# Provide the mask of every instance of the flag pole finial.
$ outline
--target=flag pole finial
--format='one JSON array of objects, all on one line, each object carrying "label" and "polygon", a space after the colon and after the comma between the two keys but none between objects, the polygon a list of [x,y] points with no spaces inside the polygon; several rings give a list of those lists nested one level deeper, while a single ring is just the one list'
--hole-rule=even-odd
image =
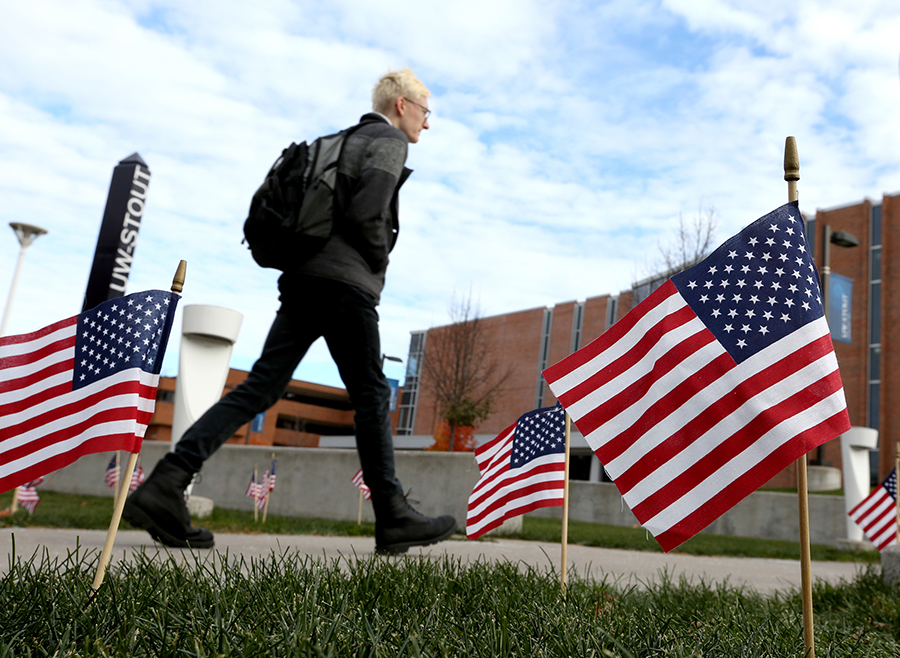
[{"label": "flag pole finial", "polygon": [[784,180],[788,182],[788,202],[798,201],[797,182],[800,178],[800,168],[798,151],[795,137],[789,135],[785,141],[784,164]]},{"label": "flag pole finial", "polygon": [[799,172],[800,166],[796,140],[794,136],[786,137],[784,157],[784,181],[798,181],[800,177]]},{"label": "flag pole finial", "polygon": [[171,287],[171,291],[179,295],[183,290],[186,274],[186,260],[181,260],[177,268]]}]

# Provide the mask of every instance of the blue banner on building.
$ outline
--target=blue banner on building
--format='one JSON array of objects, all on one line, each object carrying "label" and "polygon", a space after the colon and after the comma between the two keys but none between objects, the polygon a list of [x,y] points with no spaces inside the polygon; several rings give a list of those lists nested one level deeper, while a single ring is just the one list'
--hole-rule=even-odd
[{"label": "blue banner on building", "polygon": [[852,343],[851,331],[853,280],[847,277],[832,273],[829,277],[829,300],[828,319],[833,341]]},{"label": "blue banner on building", "polygon": [[387,378],[391,390],[390,403],[390,411],[391,413],[395,412],[397,408],[397,404],[399,388],[399,380],[395,379]]},{"label": "blue banner on building", "polygon": [[262,433],[264,429],[266,412],[261,412],[255,416],[252,422],[251,431],[255,433]]}]

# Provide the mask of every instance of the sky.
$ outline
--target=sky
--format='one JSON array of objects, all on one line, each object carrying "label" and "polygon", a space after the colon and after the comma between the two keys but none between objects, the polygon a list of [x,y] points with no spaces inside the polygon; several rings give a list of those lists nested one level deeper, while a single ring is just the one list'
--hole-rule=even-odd
[{"label": "sky", "polygon": [[[407,165],[415,171],[400,193],[400,231],[379,309],[384,354],[406,359],[410,332],[448,323],[451,303],[470,295],[483,317],[620,292],[653,272],[660,246],[672,241],[680,219],[713,209],[718,219],[717,244],[788,199],[782,162],[786,136],[796,136],[801,163],[800,204],[804,214],[900,192],[900,4],[893,0],[612,0],[600,3],[569,0],[328,1],[31,0],[4,4],[0,18],[0,216],[4,223],[25,221],[49,231],[26,250],[8,317],[6,334],[26,333],[80,312],[111,178],[116,163],[137,151],[152,173],[128,290],[168,289],[179,260],[189,263],[182,303],[229,307],[244,315],[230,365],[248,370],[259,353],[277,306],[277,271],[258,268],[240,240],[250,198],[283,146],[349,127],[371,107],[371,87],[384,72],[410,66],[432,92],[430,127],[409,150]],[[317,342],[295,373],[297,379],[342,386],[322,340]],[[9,292],[21,249],[11,229],[0,232],[0,300]],[[180,312],[163,367],[164,376],[177,374]],[[387,361],[385,372],[403,382],[404,365]]]}]

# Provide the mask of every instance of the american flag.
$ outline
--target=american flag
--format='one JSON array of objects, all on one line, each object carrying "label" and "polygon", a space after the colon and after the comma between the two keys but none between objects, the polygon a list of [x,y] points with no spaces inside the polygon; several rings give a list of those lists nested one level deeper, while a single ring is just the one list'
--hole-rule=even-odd
[{"label": "american flag", "polygon": [[37,506],[40,501],[39,494],[36,487],[43,482],[43,478],[41,477],[19,487],[18,492],[18,504],[25,508],[32,516]]},{"label": "american flag", "polygon": [[499,526],[507,519],[524,514],[535,509],[563,504],[565,457],[565,412],[560,404],[554,407],[538,409],[524,414],[497,437],[475,449],[475,457],[481,475],[469,498],[467,518],[467,537],[474,539]]},{"label": "american flag", "polygon": [[362,469],[359,469],[356,473],[351,480],[354,485],[363,493],[363,497],[367,500],[371,499],[371,491],[369,487],[364,482]]},{"label": "american flag", "polygon": [[897,487],[897,474],[895,468],[883,483],[873,490],[869,496],[857,505],[848,513],[852,520],[863,529],[865,535],[881,552],[888,546],[897,543],[897,534],[898,524],[896,503]]},{"label": "american flag", "polygon": [[273,460],[271,468],[265,472],[262,481],[262,487],[264,491],[271,492],[274,490],[276,481],[276,468],[277,460]]},{"label": "american flag", "polygon": [[554,394],[562,402],[636,516],[667,552],[680,545],[808,451],[850,429],[839,371],[822,305],[817,275],[796,201],[765,215],[732,238],[701,263],[671,278],[597,340],[543,372]]},{"label": "american flag", "polygon": [[[111,488],[117,488],[120,475],[120,468],[115,455],[111,458],[104,475],[104,481],[107,486]],[[138,463],[133,471],[131,481],[129,485],[129,491],[132,492],[144,481],[145,475],[142,466]]]},{"label": "american flag", "polygon": [[104,481],[107,486],[114,489],[118,484],[120,471],[116,455],[113,455],[104,473]]},{"label": "american flag", "polygon": [[32,333],[0,338],[0,491],[5,491],[69,464],[84,454],[113,450],[139,451],[147,425],[153,413],[160,368],[179,296],[173,293],[153,290],[106,301],[95,308]]},{"label": "american flag", "polygon": [[251,474],[250,481],[246,490],[245,495],[254,499],[257,507],[262,510],[269,491],[264,482],[256,482],[255,475]]},{"label": "american flag", "polygon": [[133,471],[131,481],[129,485],[129,492],[135,491],[140,484],[144,482],[145,477],[144,470],[139,462]]}]

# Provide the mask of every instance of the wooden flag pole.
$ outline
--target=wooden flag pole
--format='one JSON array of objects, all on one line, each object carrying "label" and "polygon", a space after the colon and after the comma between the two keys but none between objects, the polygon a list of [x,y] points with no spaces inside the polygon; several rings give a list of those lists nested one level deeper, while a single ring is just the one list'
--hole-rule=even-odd
[{"label": "wooden flag pole", "polygon": [[561,548],[561,589],[564,596],[566,592],[567,574],[567,546],[568,524],[569,488],[570,450],[571,420],[569,414],[565,411],[564,456],[565,454],[564,469],[563,504],[562,515]]},{"label": "wooden flag pole", "polygon": [[[808,501],[807,458],[805,453],[796,461],[798,496],[800,541],[801,557],[801,580],[805,658],[815,658],[810,545]],[[788,202],[798,201],[797,181],[799,181],[799,157],[795,137],[788,136],[785,143],[784,162],[784,179],[788,184]]]},{"label": "wooden flag pole", "polygon": [[361,521],[363,504],[364,494],[361,488],[359,490],[358,518],[357,524],[361,526]]},{"label": "wooden flag pole", "polygon": [[[262,521],[263,525],[266,522],[267,514],[271,492],[271,488],[268,482],[266,484],[265,500]],[[276,454],[272,453],[272,459],[274,463],[275,455]],[[270,477],[271,479],[271,472]]]},{"label": "wooden flag pole", "polygon": [[254,466],[253,482],[254,484],[254,522],[258,522],[258,503],[259,497],[258,474],[258,466],[256,463]]},{"label": "wooden flag pole", "polygon": [[121,518],[127,496],[127,487],[131,479],[139,453],[130,453],[126,466],[125,478],[121,478],[117,488],[121,490],[114,496],[116,501],[106,540],[101,555],[94,581],[92,586],[95,591],[101,586],[105,576],[105,572],[109,562],[116,534]]},{"label": "wooden flag pole", "polygon": [[[139,454],[139,452],[130,453],[124,477],[120,477],[119,486],[121,490],[116,497],[116,501],[106,540],[101,555],[94,581],[92,586],[95,591],[101,586],[105,576],[105,572],[109,562],[117,530],[121,520],[122,513],[127,496],[127,492]],[[180,260],[170,291],[180,294],[183,289],[186,270],[186,261]]]},{"label": "wooden flag pole", "polygon": [[114,483],[113,488],[113,509],[115,509],[117,505],[121,481],[120,454],[118,450],[115,453],[115,468],[118,475],[118,481]]}]

